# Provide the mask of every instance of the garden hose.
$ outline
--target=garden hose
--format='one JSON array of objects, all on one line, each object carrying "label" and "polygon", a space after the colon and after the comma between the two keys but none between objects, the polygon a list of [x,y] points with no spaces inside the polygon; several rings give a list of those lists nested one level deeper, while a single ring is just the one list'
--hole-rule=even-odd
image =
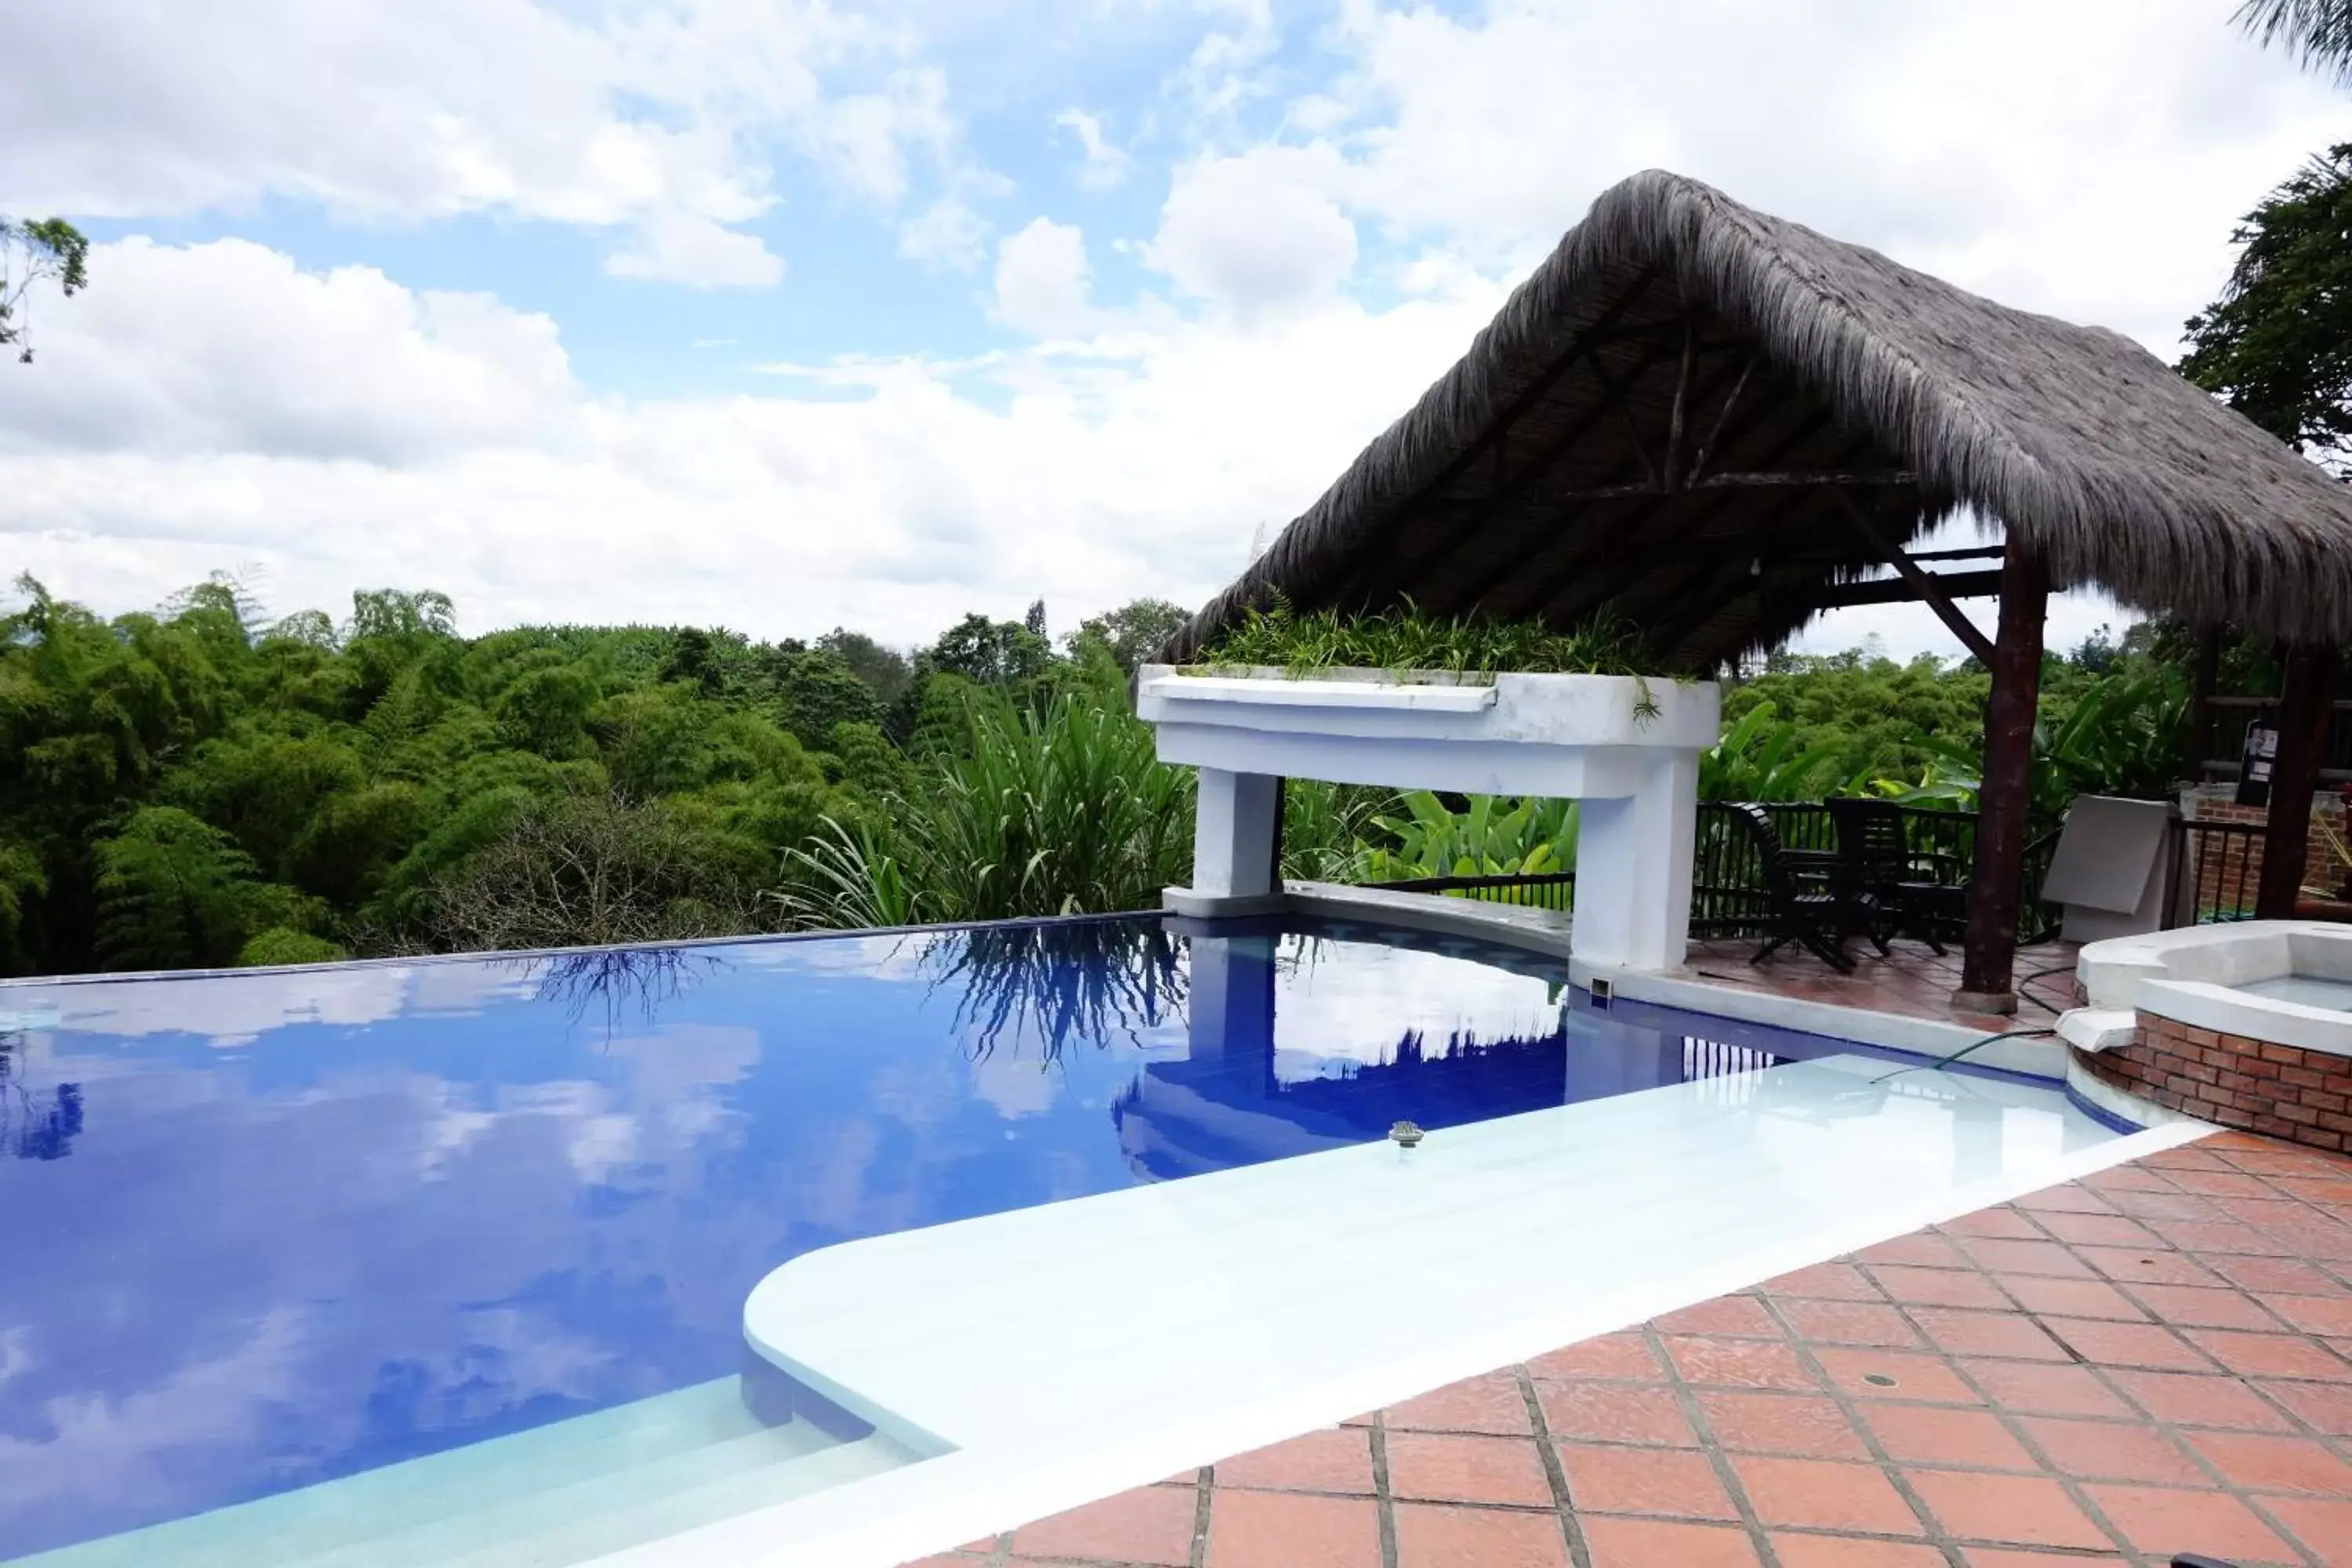
[{"label": "garden hose", "polygon": [[1911,1071],[1927,1069],[1940,1070],[1983,1047],[2004,1039],[2053,1036],[2056,1031],[2052,1026],[2035,1026],[1989,1035],[1974,1041],[1958,1050],[1937,1058],[1933,1062],[1904,1066],[1871,1080],[1873,1084],[1884,1083],[1894,1077]]},{"label": "garden hose", "polygon": [[2055,1006],[2044,999],[2032,994],[2027,988],[2032,982],[2055,974],[2069,973],[2075,970],[2076,964],[2068,963],[2033,971],[2016,982],[2014,988],[2018,994],[2054,1014],[2063,1014],[2066,1009]]}]

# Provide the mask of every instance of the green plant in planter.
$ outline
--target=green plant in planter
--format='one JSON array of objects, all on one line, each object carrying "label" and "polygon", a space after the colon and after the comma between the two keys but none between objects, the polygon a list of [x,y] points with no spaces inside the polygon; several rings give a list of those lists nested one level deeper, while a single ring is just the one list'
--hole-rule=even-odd
[{"label": "green plant in planter", "polygon": [[1279,599],[1269,609],[1254,609],[1202,651],[1192,669],[1195,674],[1267,666],[1297,676],[1336,668],[1380,669],[1393,672],[1442,672],[1462,677],[1484,677],[1504,672],[1641,676],[1659,673],[1660,663],[1639,633],[1619,616],[1603,610],[1565,633],[1536,622],[1431,616],[1408,601],[1397,608],[1348,616],[1330,609],[1304,613]]}]

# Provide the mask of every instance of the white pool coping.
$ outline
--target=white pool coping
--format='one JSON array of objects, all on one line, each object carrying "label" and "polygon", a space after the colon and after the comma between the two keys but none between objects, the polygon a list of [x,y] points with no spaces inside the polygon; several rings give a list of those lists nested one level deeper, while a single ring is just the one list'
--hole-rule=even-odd
[{"label": "white pool coping", "polygon": [[1886,1062],[1851,1056],[1685,1084],[1433,1132],[1418,1150],[1361,1145],[846,1244],[797,1258],[762,1282],[745,1309],[747,1338],[768,1357],[892,1430],[955,1445],[948,1455],[598,1560],[606,1568],[657,1568],[784,1562],[811,1568],[883,1568],[1360,1413],[1937,1222],[2204,1135],[2202,1124],[2175,1125],[2063,1152],[2045,1089],[1915,1071],[1885,1085]]}]

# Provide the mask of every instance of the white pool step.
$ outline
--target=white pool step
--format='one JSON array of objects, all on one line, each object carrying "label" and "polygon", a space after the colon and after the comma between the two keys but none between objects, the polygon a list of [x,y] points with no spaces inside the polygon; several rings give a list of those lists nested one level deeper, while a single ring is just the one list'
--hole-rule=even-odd
[{"label": "white pool step", "polygon": [[884,1434],[840,1444],[805,1421],[766,1427],[745,1409],[734,1378],[726,1378],[439,1454],[23,1560],[24,1568],[557,1568],[906,1464],[912,1452]]}]

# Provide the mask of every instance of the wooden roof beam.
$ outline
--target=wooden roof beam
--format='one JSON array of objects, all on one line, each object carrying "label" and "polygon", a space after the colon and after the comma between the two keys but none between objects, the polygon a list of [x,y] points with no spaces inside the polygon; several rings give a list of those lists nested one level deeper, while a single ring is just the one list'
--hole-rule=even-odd
[{"label": "wooden roof beam", "polygon": [[1832,489],[1832,495],[1860,537],[1895,570],[1979,660],[1990,668],[1994,659],[1994,644],[1954,604],[1932,577],[1890,540],[1867,511],[1844,489]]},{"label": "wooden roof beam", "polygon": [[[1476,580],[1468,596],[1468,603],[1479,605],[1516,573],[1529,563],[1531,556],[1541,554],[1541,547],[1535,552],[1516,552],[1507,550],[1502,556],[1485,574]],[[1557,588],[1548,585],[1545,591],[1516,609],[1518,614],[1538,613]],[[1546,544],[1565,542],[1574,552],[1570,559],[1571,567],[1580,557],[1580,542],[1573,533],[1564,529]],[[1735,432],[1734,439],[1743,434],[1765,415],[1763,409],[1743,416],[1741,428]],[[1655,496],[1656,491],[1646,487],[1633,487],[1626,493]],[[1732,390],[1738,391],[1753,367],[1752,358]],[[1702,400],[1712,394],[1714,385],[1720,385],[1723,378],[1719,377],[1702,394]],[[1583,426],[1597,422],[1601,410],[1596,409]],[[1529,504],[1551,504],[1552,498],[1538,498]],[[1637,369],[1636,376],[1654,361],[1654,355]],[[1711,436],[1719,437],[1722,428],[1719,421]],[[1554,451],[1549,460],[1555,460],[1562,453]],[[1617,466],[1621,472],[1625,465],[1622,460]]]},{"label": "wooden roof beam", "polygon": [[1461,477],[1489,449],[1505,447],[1517,420],[1549,395],[1558,383],[1605,337],[1662,273],[1662,264],[1654,260],[1644,266],[1632,282],[1570,343],[1548,370],[1538,374],[1500,411],[1492,426],[1482,433],[1415,494],[1404,501],[1353,548],[1367,557],[1381,554],[1421,508]]}]

